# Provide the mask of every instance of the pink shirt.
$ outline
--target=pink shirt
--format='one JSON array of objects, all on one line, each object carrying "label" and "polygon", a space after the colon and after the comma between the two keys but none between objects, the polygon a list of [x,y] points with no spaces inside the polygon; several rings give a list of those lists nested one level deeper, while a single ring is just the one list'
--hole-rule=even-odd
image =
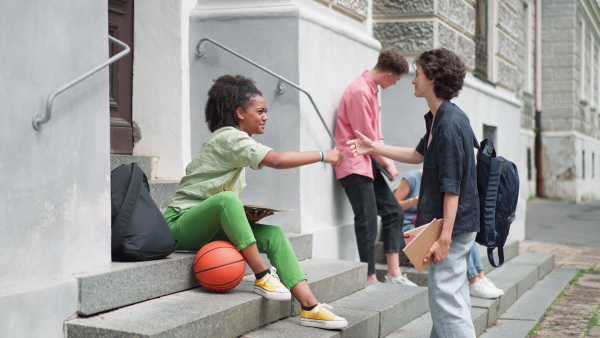
[{"label": "pink shirt", "polygon": [[352,174],[359,174],[373,179],[373,169],[370,156],[361,155],[354,157],[346,142],[356,138],[353,130],[357,130],[373,141],[378,141],[384,138],[379,129],[380,106],[379,105],[379,91],[377,86],[366,70],[362,75],[349,85],[343,94],[339,107],[336,124],[335,137],[337,147],[344,157],[342,164],[335,169],[337,180]]}]

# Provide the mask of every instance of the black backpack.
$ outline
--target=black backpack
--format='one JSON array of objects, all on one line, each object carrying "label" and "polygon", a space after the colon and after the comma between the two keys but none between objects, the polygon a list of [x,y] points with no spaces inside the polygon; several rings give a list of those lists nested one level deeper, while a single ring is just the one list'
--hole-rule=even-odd
[{"label": "black backpack", "polygon": [[[502,157],[496,157],[496,152],[493,143],[486,138],[478,145],[475,139],[475,146],[478,150],[477,157],[477,186],[480,203],[480,230],[476,237],[476,243],[487,247],[488,259],[493,267],[501,267],[504,262],[503,248],[509,233],[511,223],[516,219],[516,210],[519,193],[519,179],[516,164]],[[493,249],[498,248],[499,265],[494,264]]]},{"label": "black backpack", "polygon": [[122,165],[111,172],[111,193],[112,225],[111,253],[113,261],[141,261],[165,258],[175,250],[177,244],[174,240],[169,226],[162,214],[150,195],[148,181],[146,176],[136,163]]}]

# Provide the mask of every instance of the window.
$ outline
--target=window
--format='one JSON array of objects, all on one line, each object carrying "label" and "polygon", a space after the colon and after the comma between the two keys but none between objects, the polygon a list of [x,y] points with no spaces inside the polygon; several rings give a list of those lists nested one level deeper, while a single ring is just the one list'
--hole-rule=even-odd
[{"label": "window", "polygon": [[592,152],[591,159],[591,172],[592,178],[595,178],[595,154],[596,153]]},{"label": "window", "polygon": [[586,48],[586,22],[582,20],[579,24],[580,26],[580,30],[581,34],[580,39],[580,74],[579,78],[580,84],[580,94],[579,92],[580,99],[580,103],[585,104],[586,102],[585,92],[586,90]]},{"label": "window", "polygon": [[497,127],[493,126],[485,125],[483,125],[483,138],[485,139],[489,139],[493,143],[496,150],[496,152],[498,148],[496,140],[497,131]]},{"label": "window", "polygon": [[488,80],[488,49],[487,24],[488,20],[487,15],[487,0],[476,0],[476,4],[475,9],[476,13],[475,50],[476,55],[475,60],[475,69],[474,74],[484,80]]},{"label": "window", "polygon": [[531,181],[532,179],[532,153],[531,148],[527,148],[527,175],[528,181]]},{"label": "window", "polygon": [[582,179],[585,179],[585,152],[583,149],[582,154]]}]

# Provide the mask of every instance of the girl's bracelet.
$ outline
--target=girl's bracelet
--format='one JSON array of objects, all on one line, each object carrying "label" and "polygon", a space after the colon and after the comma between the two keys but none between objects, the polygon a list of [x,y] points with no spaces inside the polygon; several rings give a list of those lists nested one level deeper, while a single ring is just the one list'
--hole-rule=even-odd
[{"label": "girl's bracelet", "polygon": [[325,154],[323,150],[319,150],[321,158],[320,157],[320,162],[324,162],[326,159]]}]

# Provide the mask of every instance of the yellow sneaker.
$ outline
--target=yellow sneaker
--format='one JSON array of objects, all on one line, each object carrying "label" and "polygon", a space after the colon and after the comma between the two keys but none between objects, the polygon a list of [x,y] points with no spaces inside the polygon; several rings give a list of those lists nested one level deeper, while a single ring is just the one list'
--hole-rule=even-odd
[{"label": "yellow sneaker", "polygon": [[289,290],[281,283],[277,274],[276,273],[276,267],[271,267],[270,269],[271,273],[267,273],[263,278],[256,280],[254,286],[254,293],[258,294],[268,299],[277,300],[291,300],[291,294]]},{"label": "yellow sneaker", "polygon": [[342,329],[347,327],[347,320],[332,313],[332,312],[328,310],[333,308],[325,303],[318,303],[314,309],[308,311],[304,310],[301,310],[300,317],[300,325],[327,329]]}]

